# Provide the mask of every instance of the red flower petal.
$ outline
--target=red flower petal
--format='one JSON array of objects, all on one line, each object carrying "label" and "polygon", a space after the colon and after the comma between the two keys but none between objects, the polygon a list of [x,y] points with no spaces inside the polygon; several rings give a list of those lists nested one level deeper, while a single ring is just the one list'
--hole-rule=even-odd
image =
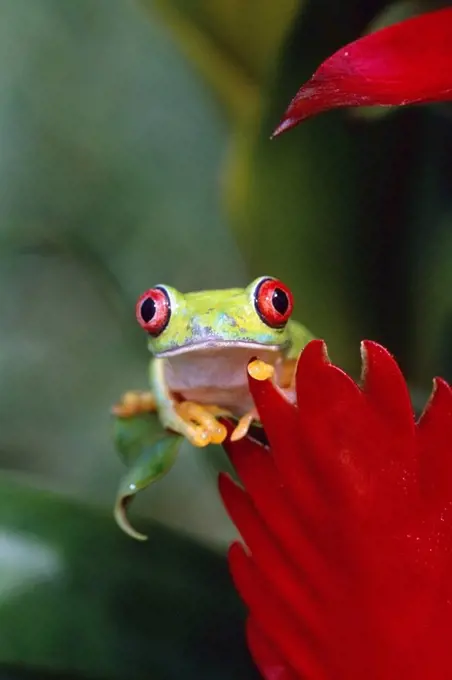
[{"label": "red flower petal", "polygon": [[[328,680],[322,669],[323,664],[307,631],[303,637],[299,635],[300,624],[295,620],[289,606],[269,587],[270,583],[263,577],[255,566],[251,557],[247,556],[244,550],[240,544],[236,543],[230,548],[229,559],[236,586],[247,604],[254,612],[259,625],[288,663],[300,677],[304,676]],[[266,592],[266,597],[262,597],[262,592]]]},{"label": "red flower petal", "polygon": [[351,43],[340,49],[323,63],[308,82],[302,86],[289,106],[282,121],[273,134],[277,136],[307,118],[333,108],[378,105],[402,105],[425,102],[452,100],[452,8],[447,8],[409,19],[375,32]]},{"label": "red flower petal", "polygon": [[[421,479],[424,485],[424,492],[432,503],[437,503],[440,507],[448,502],[450,494],[450,480],[452,476],[452,457],[449,453],[452,439],[452,392],[447,383],[441,379],[435,379],[434,388],[431,399],[427,406],[419,423],[418,434],[419,455],[421,470]],[[435,441],[436,451],[435,455],[430,455],[431,441]]]},{"label": "red flower petal", "polygon": [[249,383],[269,441],[269,448],[249,439],[227,444],[229,454],[244,486],[244,490],[226,476],[220,478],[220,489],[226,508],[242,535],[247,550],[235,543],[230,550],[230,566],[236,586],[249,609],[248,636],[250,650],[266,680],[336,680],[343,677],[351,680],[449,680],[452,676],[450,641],[452,634],[452,391],[444,381],[436,381],[435,391],[419,423],[415,422],[406,385],[395,361],[384,348],[370,342],[363,343],[363,387],[358,387],[349,376],[328,361],[324,343],[313,340],[300,355],[296,374],[297,405],[290,405],[270,381]]},{"label": "red flower petal", "polygon": [[285,665],[269,640],[261,631],[254,621],[249,619],[247,627],[247,632],[248,644],[259,668],[264,676],[270,680],[297,680],[297,676]]}]

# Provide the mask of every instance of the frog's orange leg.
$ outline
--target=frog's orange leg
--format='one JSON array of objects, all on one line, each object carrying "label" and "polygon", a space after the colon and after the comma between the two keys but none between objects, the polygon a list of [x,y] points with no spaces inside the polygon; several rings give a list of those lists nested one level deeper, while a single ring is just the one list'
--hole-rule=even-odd
[{"label": "frog's orange leg", "polygon": [[156,410],[156,401],[152,392],[146,391],[127,391],[122,397],[118,403],[112,407],[112,414],[118,417],[125,418],[129,418],[146,413],[155,412]]}]

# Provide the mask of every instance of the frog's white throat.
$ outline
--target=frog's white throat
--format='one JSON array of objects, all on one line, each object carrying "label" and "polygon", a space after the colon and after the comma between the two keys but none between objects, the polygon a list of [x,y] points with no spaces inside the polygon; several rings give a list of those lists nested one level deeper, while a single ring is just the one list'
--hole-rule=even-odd
[{"label": "frog's white throat", "polygon": [[181,395],[184,399],[204,404],[213,404],[227,408],[239,416],[252,408],[252,401],[248,386],[247,365],[251,359],[258,358],[277,368],[285,356],[280,347],[266,347],[256,344],[224,343],[224,346],[195,346],[198,351],[192,351],[166,353],[160,357],[164,362],[164,372],[165,380],[170,391]]}]

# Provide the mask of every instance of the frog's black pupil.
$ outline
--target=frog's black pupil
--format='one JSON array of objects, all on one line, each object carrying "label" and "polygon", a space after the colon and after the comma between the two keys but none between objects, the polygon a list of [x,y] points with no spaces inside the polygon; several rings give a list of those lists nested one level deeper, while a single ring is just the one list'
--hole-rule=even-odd
[{"label": "frog's black pupil", "polygon": [[287,295],[284,291],[279,288],[276,288],[273,293],[272,298],[272,302],[273,306],[279,314],[283,315],[286,313],[289,306],[289,300]]},{"label": "frog's black pupil", "polygon": [[156,306],[154,300],[150,297],[149,297],[143,301],[141,308],[141,315],[144,322],[146,323],[150,322],[153,318],[155,314],[156,310]]}]

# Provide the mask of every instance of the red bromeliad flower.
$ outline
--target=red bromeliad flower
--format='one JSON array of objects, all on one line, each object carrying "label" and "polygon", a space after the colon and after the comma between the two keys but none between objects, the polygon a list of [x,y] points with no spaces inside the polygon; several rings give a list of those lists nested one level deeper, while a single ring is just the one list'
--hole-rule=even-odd
[{"label": "red bromeliad flower", "polygon": [[242,481],[244,490],[223,474],[219,483],[223,500],[244,541],[231,546],[229,558],[234,581],[249,610],[248,639],[253,656],[266,680],[450,680],[452,676],[452,391],[443,380],[435,380],[433,394],[419,422],[415,420],[407,387],[396,362],[383,347],[371,342],[363,342],[363,384],[360,388],[349,376],[329,362],[323,341],[313,341],[301,352],[296,375],[297,405],[290,404],[270,381],[260,382],[250,379],[250,387],[269,441],[269,448],[250,439],[227,443],[227,450]]},{"label": "red bromeliad flower", "polygon": [[403,105],[416,103],[452,100],[452,8],[446,8],[409,19],[370,34],[343,47],[324,62],[306,84],[302,86],[289,106],[280,124],[274,132],[274,137],[291,128],[307,118],[333,108],[378,105]]}]

